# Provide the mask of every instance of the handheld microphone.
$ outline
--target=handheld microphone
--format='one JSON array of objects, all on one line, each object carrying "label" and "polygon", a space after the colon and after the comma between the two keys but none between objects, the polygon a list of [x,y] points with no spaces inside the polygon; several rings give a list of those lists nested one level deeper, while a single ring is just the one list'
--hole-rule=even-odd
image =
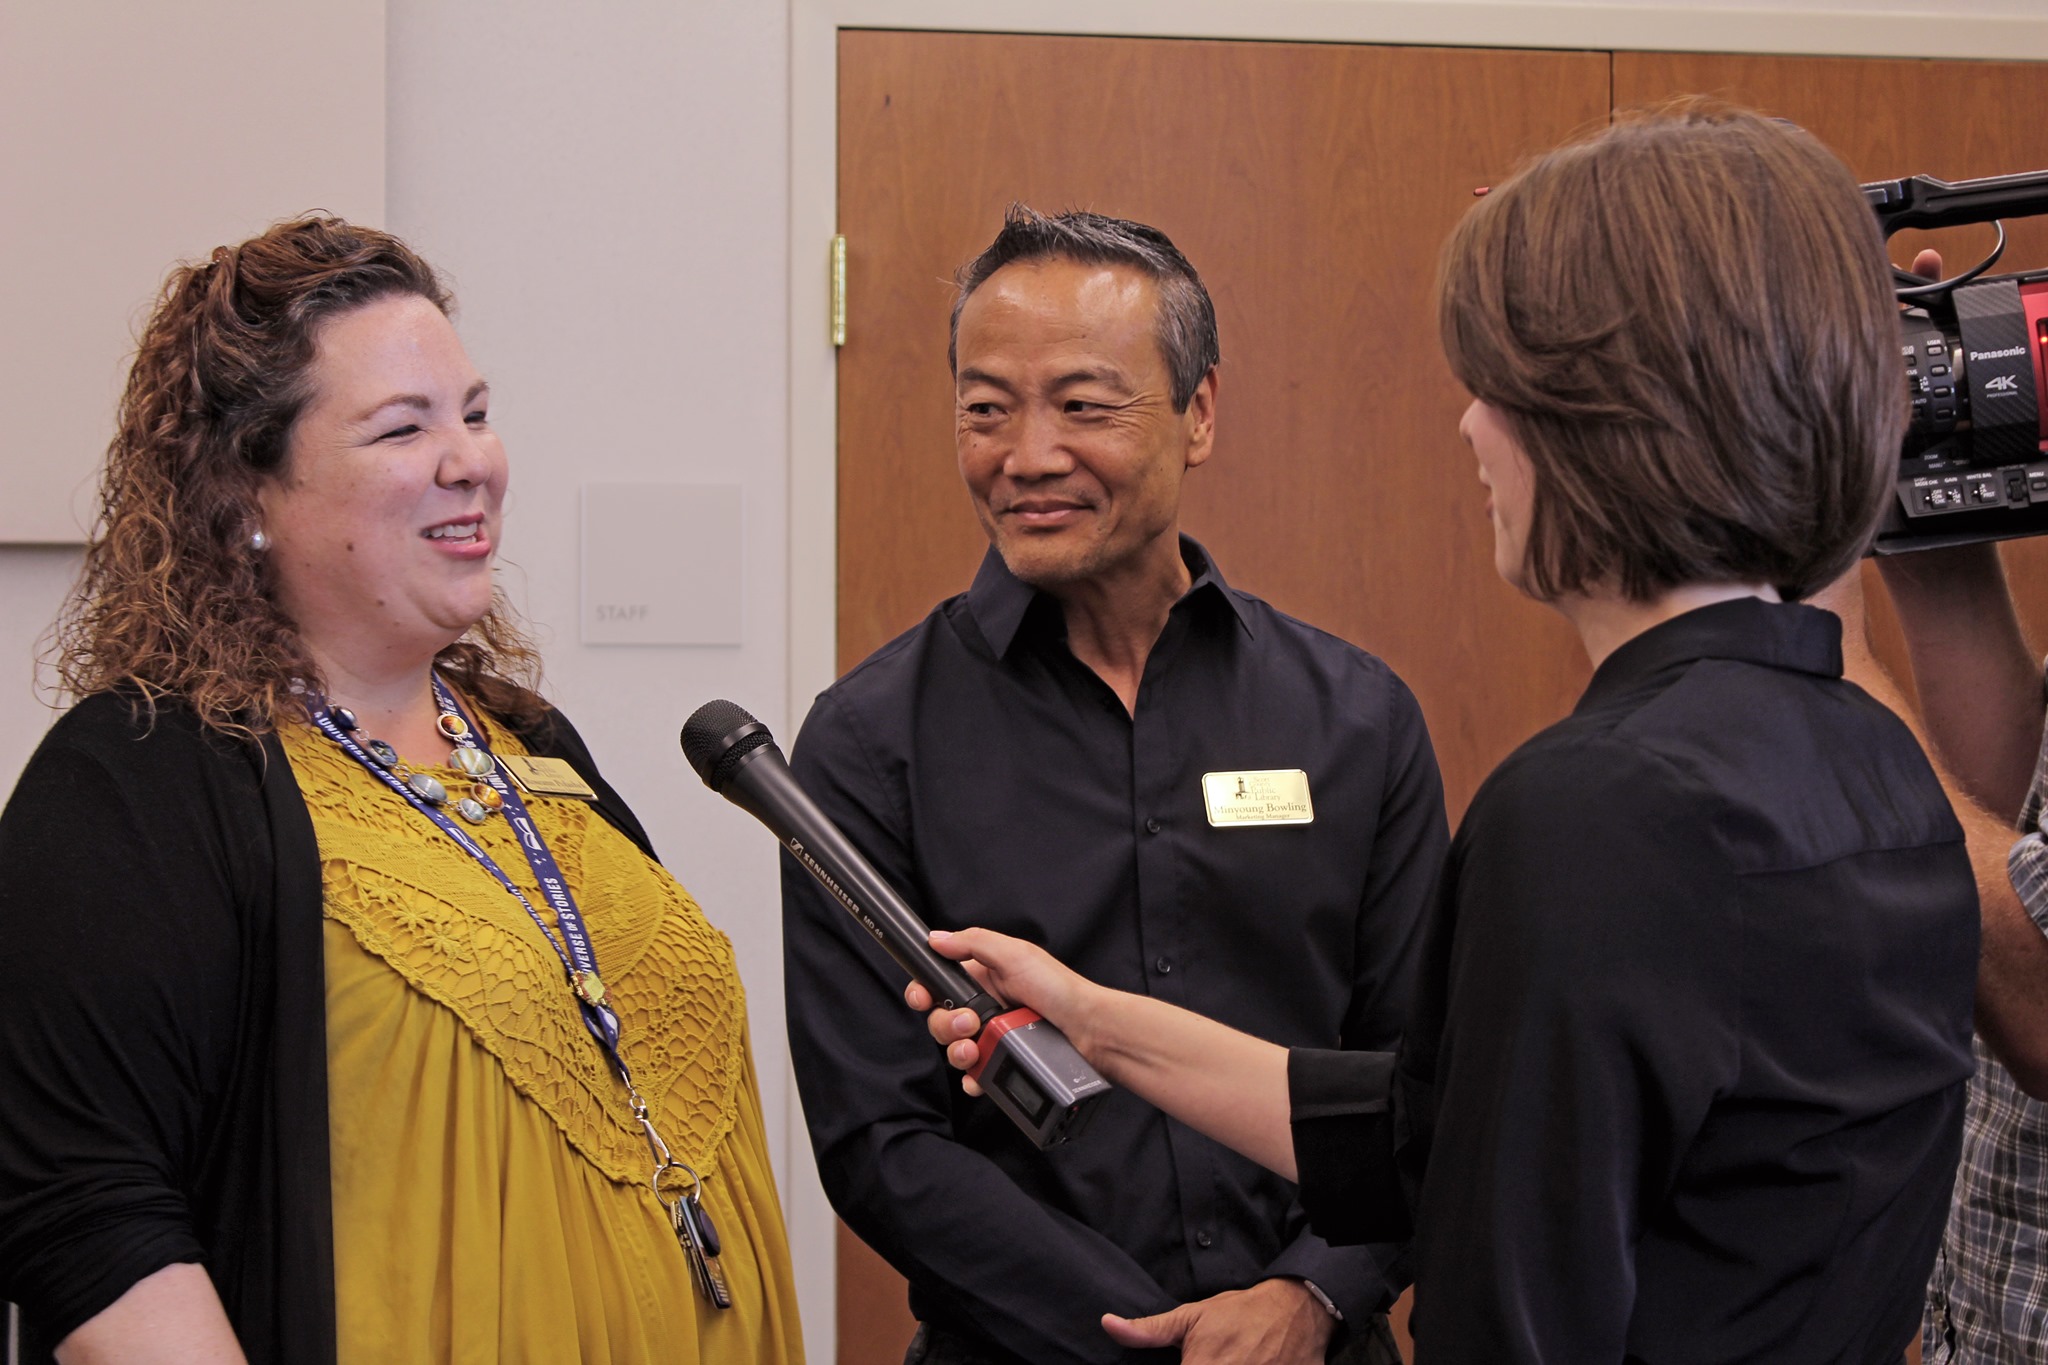
[{"label": "handheld microphone", "polygon": [[1076,1137],[1099,1098],[1111,1088],[1058,1030],[1027,1008],[1006,1011],[957,964],[931,950],[925,924],[798,784],[767,727],[734,702],[716,699],[698,708],[684,724],[680,740],[688,761],[710,789],[759,819],[796,859],[942,1008],[971,1008],[983,1024],[977,1039],[980,1061],[971,1072],[986,1094],[1042,1149]]}]

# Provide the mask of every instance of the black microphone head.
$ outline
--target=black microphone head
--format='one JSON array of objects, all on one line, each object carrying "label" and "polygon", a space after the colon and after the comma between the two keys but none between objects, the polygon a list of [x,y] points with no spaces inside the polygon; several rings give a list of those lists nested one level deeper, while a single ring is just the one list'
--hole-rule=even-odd
[{"label": "black microphone head", "polygon": [[742,707],[728,700],[714,700],[701,705],[686,721],[681,732],[681,744],[688,762],[711,789],[722,794],[727,782],[745,759],[759,748],[775,744],[770,730]]}]

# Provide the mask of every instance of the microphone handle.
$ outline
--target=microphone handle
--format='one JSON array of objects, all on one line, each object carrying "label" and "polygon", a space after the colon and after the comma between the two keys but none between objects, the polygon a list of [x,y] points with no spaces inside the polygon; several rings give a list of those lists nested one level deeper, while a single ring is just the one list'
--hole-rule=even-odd
[{"label": "microphone handle", "polygon": [[960,965],[934,952],[928,941],[929,929],[800,786],[772,742],[746,754],[721,793],[761,821],[797,860],[935,1001],[936,1008],[970,1008],[984,1025],[1006,1008],[984,991]]}]

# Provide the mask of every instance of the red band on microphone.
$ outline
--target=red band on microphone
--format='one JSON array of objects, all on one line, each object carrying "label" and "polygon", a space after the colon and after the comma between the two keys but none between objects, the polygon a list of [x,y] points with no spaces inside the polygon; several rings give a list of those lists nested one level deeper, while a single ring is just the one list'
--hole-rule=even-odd
[{"label": "red band on microphone", "polygon": [[988,1065],[1005,1035],[1012,1031],[1041,1021],[1041,1015],[1028,1008],[1017,1008],[992,1018],[976,1038],[978,1056],[975,1064],[966,1074],[978,1082],[983,1071]]}]

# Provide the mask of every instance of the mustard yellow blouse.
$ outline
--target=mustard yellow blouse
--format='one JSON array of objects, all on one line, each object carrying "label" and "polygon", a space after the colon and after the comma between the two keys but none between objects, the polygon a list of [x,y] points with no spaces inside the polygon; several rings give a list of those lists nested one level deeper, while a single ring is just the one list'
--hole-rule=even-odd
[{"label": "mustard yellow blouse", "polygon": [[[528,807],[579,900],[622,1031],[621,1045],[637,1084],[674,1154],[702,1173],[734,1307],[717,1311],[698,1295],[666,1214],[649,1189],[650,1155],[618,1080],[584,1027],[556,956],[521,905],[429,821],[309,726],[281,736],[318,836],[325,896],[326,989],[339,1359],[352,1362],[717,1362],[801,1362],[802,1350],[789,1258],[745,1029],[744,999],[730,945],[675,880],[581,801],[532,798]],[[553,924],[506,819],[465,827]],[[494,751],[524,752],[515,735],[485,724]],[[470,782],[450,768],[433,770],[455,792]]]}]

